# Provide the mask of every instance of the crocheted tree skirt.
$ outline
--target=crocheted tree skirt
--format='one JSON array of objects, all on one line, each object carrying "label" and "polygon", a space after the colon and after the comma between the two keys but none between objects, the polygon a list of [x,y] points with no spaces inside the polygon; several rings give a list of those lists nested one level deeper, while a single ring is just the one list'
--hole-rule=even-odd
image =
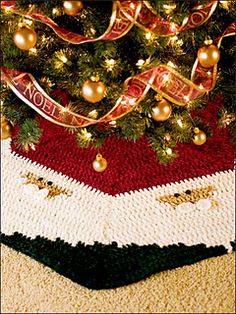
[{"label": "crocheted tree skirt", "polygon": [[[224,254],[235,249],[234,234],[234,148],[231,143],[226,129],[216,129],[217,104],[210,103],[204,115],[204,120],[210,124],[213,130],[213,136],[204,145],[199,147],[192,144],[178,146],[180,157],[170,165],[160,165],[156,160],[155,154],[148,145],[147,140],[143,138],[135,143],[123,141],[116,138],[109,138],[101,149],[101,153],[108,160],[108,168],[102,173],[96,173],[91,166],[96,154],[95,150],[78,148],[73,135],[69,134],[62,128],[40,119],[44,132],[36,151],[23,152],[18,150],[16,146],[8,141],[2,142],[2,229],[1,242],[28,255],[74,281],[93,289],[113,288],[138,281],[160,271],[194,263],[203,259]],[[53,197],[47,198],[49,191],[54,191]],[[16,128],[12,137],[16,136]]]}]

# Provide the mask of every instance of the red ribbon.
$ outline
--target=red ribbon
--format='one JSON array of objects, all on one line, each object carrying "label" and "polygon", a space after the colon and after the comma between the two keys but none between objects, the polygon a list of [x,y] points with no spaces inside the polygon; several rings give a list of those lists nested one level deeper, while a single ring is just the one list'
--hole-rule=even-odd
[{"label": "red ribbon", "polygon": [[59,26],[51,19],[40,12],[31,12],[33,13],[20,12],[15,5],[15,1],[1,1],[2,7],[4,7],[12,12],[26,17],[43,23],[51,27],[58,36],[64,40],[74,44],[81,44],[87,42],[93,42],[101,40],[114,40],[124,36],[133,26],[135,24],[146,30],[154,33],[160,36],[171,36],[182,31],[200,26],[207,21],[214,11],[217,5],[217,1],[209,1],[205,4],[196,6],[191,10],[188,18],[184,20],[181,26],[166,21],[152,12],[152,9],[147,1],[133,1],[122,0],[118,1],[113,1],[113,8],[109,27],[103,35],[97,38],[90,38],[67,30]]},{"label": "red ribbon", "polygon": [[159,65],[136,76],[129,78],[125,81],[125,88],[124,92],[110,112],[109,112],[98,120],[90,119],[81,115],[76,114],[70,111],[56,102],[45,93],[31,74],[10,69],[4,68],[1,69],[1,79],[6,81],[15,94],[28,105],[34,109],[44,117],[52,122],[68,127],[82,127],[101,122],[109,122],[121,117],[134,109],[137,105],[145,96],[150,88],[151,87],[166,98],[178,105],[186,105],[189,101],[197,98],[203,95],[205,91],[194,85],[191,81],[187,80],[175,71],[175,70],[164,65]]},{"label": "red ribbon", "polygon": [[[57,124],[69,127],[83,127],[94,124],[103,122],[109,122],[118,119],[134,109],[145,96],[151,87],[158,93],[176,105],[184,106],[193,100],[200,97],[206,92],[214,88],[216,78],[217,66],[209,69],[203,68],[196,59],[192,72],[192,81],[186,79],[172,68],[165,65],[159,65],[140,74],[129,78],[124,83],[125,87],[123,93],[114,106],[109,112],[99,119],[91,119],[81,115],[72,112],[55,101],[45,93],[31,74],[10,69],[4,68],[1,69],[1,78],[7,82],[16,95],[45,118]],[[216,1],[210,1],[204,6],[197,6],[191,12],[188,19],[181,26],[171,30],[171,24],[162,20],[154,15],[146,2],[128,1],[114,1],[115,9],[112,14],[110,26],[102,38],[92,39],[67,31],[61,28],[51,20],[40,13],[23,14],[18,12],[15,8],[15,1],[3,1],[2,4],[13,12],[41,21],[50,26],[64,39],[78,44],[83,42],[90,41],[114,39],[121,37],[131,28],[134,22],[138,23],[142,22],[147,27],[152,26],[153,31],[168,35],[200,25],[211,15],[216,5]],[[232,23],[221,36],[216,39],[216,43],[219,48],[223,37],[235,35],[235,23]],[[155,24],[151,24],[155,18]]]}]

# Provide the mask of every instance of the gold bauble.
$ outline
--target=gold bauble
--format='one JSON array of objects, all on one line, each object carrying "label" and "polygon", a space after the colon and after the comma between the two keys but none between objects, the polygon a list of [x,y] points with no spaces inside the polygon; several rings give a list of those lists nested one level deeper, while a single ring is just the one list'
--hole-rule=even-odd
[{"label": "gold bauble", "polygon": [[206,142],[207,138],[205,133],[197,128],[194,128],[194,131],[195,133],[193,141],[195,145],[202,145]]},{"label": "gold bauble", "polygon": [[220,52],[216,45],[211,44],[202,47],[199,49],[197,54],[198,60],[201,65],[206,68],[209,68],[215,66],[218,62],[220,58]]},{"label": "gold bauble", "polygon": [[96,82],[97,81],[88,80],[83,84],[82,89],[82,96],[88,101],[92,103],[95,103],[100,101],[104,98],[106,90],[106,88],[104,84],[100,81]]},{"label": "gold bauble", "polygon": [[1,117],[1,140],[8,139],[10,136],[11,138],[12,132],[12,126],[8,120],[7,120],[3,117]]},{"label": "gold bauble", "polygon": [[96,158],[93,162],[93,169],[97,172],[103,172],[107,167],[107,160],[104,158],[103,158],[101,154],[97,154]]},{"label": "gold bauble", "polygon": [[170,103],[166,100],[163,98],[156,106],[152,108],[152,112],[151,114],[153,119],[158,122],[167,120],[170,116],[172,112],[172,107]]},{"label": "gold bauble", "polygon": [[83,8],[83,4],[82,1],[64,1],[63,4],[64,12],[68,15],[72,16],[76,16]]},{"label": "gold bauble", "polygon": [[34,47],[37,41],[37,35],[35,31],[29,27],[24,26],[16,31],[13,37],[14,42],[17,47],[22,50],[28,50]]}]

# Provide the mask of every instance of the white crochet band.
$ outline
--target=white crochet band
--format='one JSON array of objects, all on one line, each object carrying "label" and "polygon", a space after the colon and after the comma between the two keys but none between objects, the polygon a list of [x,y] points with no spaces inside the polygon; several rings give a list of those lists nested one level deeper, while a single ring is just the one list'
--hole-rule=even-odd
[{"label": "white crochet band", "polygon": [[[203,243],[207,246],[223,245],[229,252],[232,248],[229,242],[234,240],[235,213],[234,208],[234,171],[227,171],[169,184],[112,196],[91,188],[82,183],[72,179],[11,152],[9,146],[9,141],[3,141],[2,146],[2,209],[1,230],[6,235],[12,235],[15,231],[33,239],[39,235],[54,241],[58,237],[74,246],[79,242],[92,245],[95,241],[107,244],[116,241],[119,247],[133,243],[138,245],[157,244],[161,247],[173,244],[182,243],[186,245],[192,245]],[[214,186],[214,194],[211,200],[206,198],[202,203],[184,203],[174,207],[168,203],[160,202],[159,197],[168,194],[182,193],[187,190],[209,187],[209,185]],[[72,196],[60,195],[50,199],[45,197],[45,190],[39,190],[35,185],[25,185],[22,176],[28,172],[43,177],[64,188],[68,188],[72,192]],[[209,206],[212,199],[216,205]]]}]

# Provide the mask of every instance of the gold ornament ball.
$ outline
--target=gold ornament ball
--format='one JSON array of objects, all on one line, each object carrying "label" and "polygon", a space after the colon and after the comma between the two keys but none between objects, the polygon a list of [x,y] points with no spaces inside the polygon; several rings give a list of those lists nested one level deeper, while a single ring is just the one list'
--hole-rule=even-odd
[{"label": "gold ornament ball", "polygon": [[82,94],[83,98],[92,103],[95,103],[100,101],[104,98],[106,90],[106,88],[104,84],[100,81],[96,82],[97,81],[88,80],[83,84],[82,89]]},{"label": "gold ornament ball", "polygon": [[76,16],[83,8],[83,3],[80,1],[64,1],[63,4],[64,12],[68,15],[72,16]]},{"label": "gold ornament ball", "polygon": [[5,118],[1,118],[1,140],[8,139],[10,136],[11,138],[12,132],[12,126]]},{"label": "gold ornament ball", "polygon": [[106,159],[102,157],[103,156],[99,154],[95,157],[97,158],[93,161],[93,169],[97,172],[103,172],[107,167],[107,163]]},{"label": "gold ornament ball", "polygon": [[202,131],[198,129],[198,132],[194,132],[196,133],[194,136],[194,137],[193,141],[195,145],[202,145],[206,142],[207,138],[205,133]]},{"label": "gold ornament ball", "polygon": [[37,41],[37,36],[36,32],[32,29],[28,27],[22,27],[16,31],[13,37],[14,42],[17,47],[22,50],[28,50],[34,47]]},{"label": "gold ornament ball", "polygon": [[220,58],[220,52],[218,48],[215,45],[211,44],[212,45],[207,45],[202,47],[199,49],[197,54],[198,60],[201,65],[206,68],[209,68],[215,66],[218,62]]},{"label": "gold ornament ball", "polygon": [[172,112],[172,107],[170,103],[167,100],[163,99],[162,99],[156,106],[152,108],[152,114],[151,112],[152,117],[154,120],[159,122],[167,120],[170,116]]}]

